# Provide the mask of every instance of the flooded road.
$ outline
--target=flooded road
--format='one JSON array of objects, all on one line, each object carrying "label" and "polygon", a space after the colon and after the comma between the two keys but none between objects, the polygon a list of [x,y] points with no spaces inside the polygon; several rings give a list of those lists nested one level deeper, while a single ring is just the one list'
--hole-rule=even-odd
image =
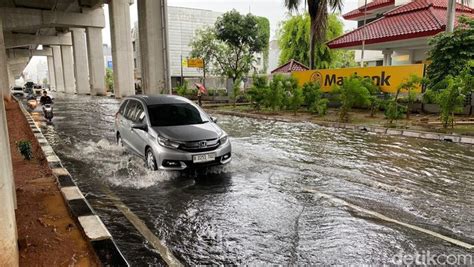
[{"label": "flooded road", "polygon": [[158,251],[148,237],[144,236],[124,214],[124,207],[138,217],[150,231],[164,243],[181,262],[189,264],[390,264],[396,255],[412,255],[424,253],[472,255],[473,250],[402,224],[386,220],[365,210],[469,244],[474,244],[474,148],[470,146],[416,139],[375,135],[321,127],[308,123],[291,123],[264,121],[228,116],[217,116],[219,125],[229,134],[233,147],[233,161],[227,167],[211,169],[206,175],[154,172],[147,171],[142,160],[128,154],[114,144],[113,120],[120,101],[114,99],[84,96],[58,96],[55,100],[55,117],[52,125],[42,124],[41,129],[95,210],[110,230],[123,254],[133,266],[152,266],[164,264]]}]

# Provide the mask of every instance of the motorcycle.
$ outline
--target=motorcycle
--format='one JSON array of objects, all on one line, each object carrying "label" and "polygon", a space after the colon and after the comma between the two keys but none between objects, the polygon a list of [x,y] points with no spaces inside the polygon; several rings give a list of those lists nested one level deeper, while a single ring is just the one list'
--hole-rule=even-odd
[{"label": "motorcycle", "polygon": [[44,105],[43,106],[43,114],[45,119],[49,122],[51,122],[53,118],[53,105],[51,104],[46,104]]}]

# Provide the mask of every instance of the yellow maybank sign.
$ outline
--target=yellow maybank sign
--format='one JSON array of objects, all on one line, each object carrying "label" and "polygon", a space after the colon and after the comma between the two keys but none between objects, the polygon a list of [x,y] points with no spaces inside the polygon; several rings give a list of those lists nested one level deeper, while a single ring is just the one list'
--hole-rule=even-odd
[{"label": "yellow maybank sign", "polygon": [[[376,85],[380,87],[383,92],[392,93],[396,93],[398,86],[412,75],[416,75],[423,78],[424,72],[424,64],[412,64],[414,65],[390,66],[380,66],[376,67],[354,68],[327,69],[292,72],[292,76],[298,80],[300,87],[306,83],[311,82],[319,83],[321,87],[321,92],[330,92],[335,85],[342,85],[344,77],[349,77],[354,74],[363,77],[369,77]],[[415,92],[421,92],[421,87],[419,87]]]}]

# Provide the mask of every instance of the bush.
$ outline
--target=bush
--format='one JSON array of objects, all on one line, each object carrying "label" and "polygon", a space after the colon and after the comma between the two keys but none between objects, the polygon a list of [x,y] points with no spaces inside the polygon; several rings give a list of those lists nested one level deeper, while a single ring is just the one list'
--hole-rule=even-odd
[{"label": "bush", "polygon": [[385,109],[384,113],[386,118],[388,119],[390,124],[392,124],[394,119],[395,120],[401,119],[406,111],[406,107],[402,106],[403,105],[398,104],[395,98],[393,98],[385,102]]},{"label": "bush", "polygon": [[33,157],[32,153],[32,149],[31,142],[28,140],[21,140],[17,142],[16,143],[17,147],[22,156],[27,160],[31,160]]},{"label": "bush", "polygon": [[439,93],[435,101],[440,105],[441,113],[441,119],[444,128],[447,128],[449,124],[453,129],[454,125],[454,112],[462,112],[465,100],[464,87],[464,83],[461,77],[454,77],[449,76],[445,79],[448,85],[447,88]]},{"label": "bush", "polygon": [[266,97],[266,107],[270,108],[274,111],[281,109],[284,104],[285,94],[285,82],[286,78],[284,76],[280,75],[275,75],[269,85],[269,89],[268,94]]},{"label": "bush", "polygon": [[176,91],[179,96],[185,96],[187,93],[188,83],[185,79],[183,83],[184,84],[181,84],[176,87]]},{"label": "bush", "polygon": [[287,77],[284,82],[285,90],[285,95],[286,97],[284,98],[285,106],[288,110],[292,110],[296,115],[297,110],[300,108],[303,103],[304,100],[302,90],[298,85],[298,81],[293,77]]},{"label": "bush", "polygon": [[114,92],[114,85],[113,70],[110,68],[106,68],[106,75],[104,79],[105,79],[105,83],[107,90],[107,92]]},{"label": "bush", "polygon": [[[407,80],[403,82],[398,86],[397,93],[396,93],[394,101],[398,103],[401,102],[405,103],[406,117],[406,119],[409,119],[410,111],[409,106],[412,102],[413,104],[417,98],[418,94],[414,91],[417,87],[422,86],[425,81],[424,79],[416,75],[411,74]],[[399,96],[402,91],[407,94],[406,95],[403,99],[399,99]]]},{"label": "bush", "polygon": [[326,115],[326,114],[328,107],[329,100],[327,99],[321,98],[312,104],[310,111],[314,114],[319,114],[317,115],[322,116]]},{"label": "bush", "polygon": [[321,97],[321,96],[320,86],[319,83],[308,82],[310,83],[305,83],[302,88],[302,91],[304,99],[304,105],[308,108],[306,109],[311,110],[313,106],[316,102],[318,102]]},{"label": "bush", "polygon": [[354,105],[364,106],[368,106],[370,103],[370,94],[369,90],[365,86],[364,79],[358,76],[354,75],[344,79],[342,86],[335,86],[333,93],[338,95],[338,99],[341,104],[339,116],[339,120],[342,122],[349,122],[349,112]]},{"label": "bush", "polygon": [[436,103],[436,99],[437,95],[435,91],[433,90],[426,90],[424,94],[423,92],[422,99],[423,103],[426,104],[432,104]]},{"label": "bush", "polygon": [[239,98],[240,98],[241,94],[241,81],[240,79],[236,79],[233,84],[233,91],[231,96],[230,97],[233,101],[234,108],[236,105],[236,103]]},{"label": "bush", "polygon": [[254,76],[253,79],[253,84],[251,88],[247,91],[247,94],[250,99],[250,101],[254,107],[254,108],[258,110],[263,106],[269,91],[268,80],[266,76]]}]

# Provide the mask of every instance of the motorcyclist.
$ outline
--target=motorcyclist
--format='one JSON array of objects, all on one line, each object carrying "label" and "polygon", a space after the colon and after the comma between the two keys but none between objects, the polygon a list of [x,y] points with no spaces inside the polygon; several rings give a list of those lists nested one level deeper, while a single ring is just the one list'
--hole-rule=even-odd
[{"label": "motorcyclist", "polygon": [[43,96],[41,96],[40,100],[40,104],[44,106],[44,105],[48,104],[52,104],[53,102],[51,97],[47,95],[47,91],[45,89],[43,92]]}]

